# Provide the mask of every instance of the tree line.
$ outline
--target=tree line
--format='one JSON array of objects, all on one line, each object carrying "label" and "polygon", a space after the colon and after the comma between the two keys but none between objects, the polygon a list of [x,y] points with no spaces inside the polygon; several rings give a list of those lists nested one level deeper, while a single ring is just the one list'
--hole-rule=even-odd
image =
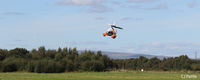
[{"label": "tree line", "polygon": [[51,73],[70,72],[93,71],[98,72],[116,70],[124,69],[127,70],[138,70],[142,69],[149,70],[160,70],[165,71],[178,70],[176,71],[184,70],[188,70],[199,71],[200,69],[200,61],[198,60],[194,60],[187,57],[189,56],[184,55],[177,57],[165,58],[161,60],[155,57],[150,59],[142,56],[140,58],[122,59],[112,59],[110,58],[106,55],[101,53],[101,51],[94,52],[90,51],[86,51],[78,52],[76,48],[58,48],[57,50],[51,49],[46,50],[44,46],[42,46],[37,49],[28,50],[24,48],[17,48],[9,50],[5,49],[0,49],[0,72],[9,72],[22,71],[26,72],[47,73]]}]

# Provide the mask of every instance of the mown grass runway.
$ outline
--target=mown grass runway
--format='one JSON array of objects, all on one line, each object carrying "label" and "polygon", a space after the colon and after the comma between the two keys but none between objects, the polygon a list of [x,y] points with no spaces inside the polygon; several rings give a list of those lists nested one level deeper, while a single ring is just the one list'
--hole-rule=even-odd
[{"label": "mown grass runway", "polygon": [[[131,72],[81,72],[63,73],[25,73],[21,72],[7,73],[0,73],[0,80],[200,80],[200,74],[198,73],[191,73],[173,72],[140,72],[135,71]],[[189,78],[185,79],[180,76],[183,75],[194,75],[198,77],[196,78]]]}]

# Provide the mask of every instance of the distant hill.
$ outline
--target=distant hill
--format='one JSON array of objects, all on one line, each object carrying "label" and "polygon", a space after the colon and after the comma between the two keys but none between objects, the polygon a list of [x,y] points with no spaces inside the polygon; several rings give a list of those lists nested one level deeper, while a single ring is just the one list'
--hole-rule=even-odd
[{"label": "distant hill", "polygon": [[130,53],[116,52],[112,52],[102,51],[102,54],[105,54],[114,59],[124,59],[135,58],[139,58],[141,56],[148,57],[146,58],[151,58],[156,57],[160,59],[167,58],[169,57],[167,56],[159,56],[146,54],[142,54],[136,53],[138,54],[134,53]]},{"label": "distant hill", "polygon": [[[105,54],[109,56],[110,58],[115,59],[123,59],[136,58],[140,58],[138,57],[143,56],[147,58],[151,58],[156,57],[160,59],[169,58],[168,56],[161,56],[153,55],[145,54],[133,53],[119,52],[112,52],[106,51],[102,51],[102,54]],[[79,50],[79,52],[85,51],[83,50]],[[93,52],[98,52],[96,51],[95,51]]]}]

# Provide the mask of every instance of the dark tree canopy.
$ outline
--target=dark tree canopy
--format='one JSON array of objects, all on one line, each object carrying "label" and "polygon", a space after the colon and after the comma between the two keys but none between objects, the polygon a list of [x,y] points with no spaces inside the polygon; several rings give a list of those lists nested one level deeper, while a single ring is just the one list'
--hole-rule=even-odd
[{"label": "dark tree canopy", "polygon": [[148,59],[148,58],[142,56],[138,58],[124,59],[112,59],[105,55],[100,51],[95,52],[89,51],[78,52],[76,48],[58,48],[57,50],[51,49],[46,50],[44,46],[42,46],[37,49],[33,49],[29,51],[27,49],[23,48],[16,48],[11,50],[1,49],[0,50],[0,72],[4,72],[25,71],[29,72],[46,73],[57,73],[62,72],[83,71],[94,71],[98,72],[102,71],[119,70],[117,69],[136,70],[144,69],[147,70],[161,70],[165,71],[178,70],[188,70],[199,71],[200,69],[200,61],[198,60],[194,60],[187,57],[189,56],[184,55],[177,57],[165,58],[161,60],[155,57],[153,58]]}]

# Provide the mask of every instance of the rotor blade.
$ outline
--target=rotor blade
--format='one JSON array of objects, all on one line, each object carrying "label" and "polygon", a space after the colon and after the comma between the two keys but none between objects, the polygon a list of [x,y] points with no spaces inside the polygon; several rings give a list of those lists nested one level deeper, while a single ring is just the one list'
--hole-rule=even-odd
[{"label": "rotor blade", "polygon": [[123,28],[115,26],[117,27],[114,28],[122,29],[123,29]]}]

